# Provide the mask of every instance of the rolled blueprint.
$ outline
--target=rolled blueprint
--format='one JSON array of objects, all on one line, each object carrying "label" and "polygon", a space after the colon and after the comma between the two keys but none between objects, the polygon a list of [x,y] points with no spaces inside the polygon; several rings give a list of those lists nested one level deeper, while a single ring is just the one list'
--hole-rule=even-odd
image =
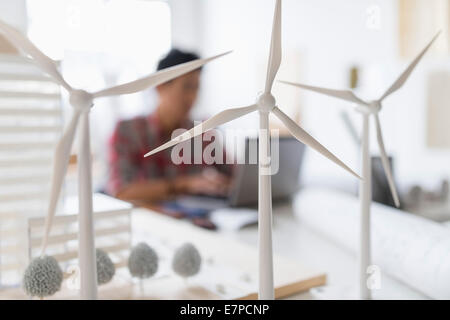
[{"label": "rolled blueprint", "polygon": [[[371,212],[371,235],[372,263],[380,267],[382,271],[394,277],[430,297],[436,299],[450,299],[450,229],[443,225],[397,209],[374,203]],[[357,197],[344,193],[325,189],[313,188],[305,188],[294,198],[294,211],[297,218],[304,223],[332,240],[356,253],[359,247],[359,201]]]}]

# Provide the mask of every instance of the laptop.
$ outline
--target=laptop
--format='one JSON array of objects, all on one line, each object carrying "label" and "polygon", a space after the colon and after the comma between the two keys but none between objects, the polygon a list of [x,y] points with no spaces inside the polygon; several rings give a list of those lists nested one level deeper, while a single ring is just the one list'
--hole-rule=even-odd
[{"label": "laptop", "polygon": [[[258,167],[257,160],[249,165],[249,150],[256,150],[252,147],[257,145],[257,138],[246,138],[245,150],[246,164],[237,164],[234,173],[233,182],[228,197],[224,198],[211,197],[207,196],[183,196],[177,199],[177,202],[181,207],[202,209],[211,211],[217,209],[227,207],[256,207],[258,203]],[[272,201],[278,202],[287,200],[298,191],[300,183],[299,178],[305,150],[305,145],[301,143],[292,137],[279,137],[278,158],[279,163],[277,172],[272,176]],[[272,159],[277,156],[273,154]]]}]

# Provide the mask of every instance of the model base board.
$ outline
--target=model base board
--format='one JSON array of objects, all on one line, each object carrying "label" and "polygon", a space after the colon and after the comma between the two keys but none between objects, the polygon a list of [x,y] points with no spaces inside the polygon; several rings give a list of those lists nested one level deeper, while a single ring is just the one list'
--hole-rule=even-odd
[{"label": "model base board", "polygon": [[[135,209],[132,214],[134,242],[145,241],[151,245],[158,253],[161,259],[161,265],[154,277],[142,281],[132,278],[126,269],[121,270],[110,283],[100,286],[98,294],[100,299],[200,299],[257,299],[258,279],[257,248],[237,242],[226,235],[201,229],[185,222],[174,219],[146,209]],[[306,267],[300,263],[274,255],[275,298],[282,298],[326,284],[326,274]],[[174,274],[170,267],[171,260],[173,256],[174,248],[186,241],[193,243],[199,250],[203,261],[199,274],[188,279],[184,279]],[[62,290],[48,299],[79,299],[79,291],[68,288],[68,280],[63,281]],[[0,290],[0,299],[28,299],[21,288]]]}]

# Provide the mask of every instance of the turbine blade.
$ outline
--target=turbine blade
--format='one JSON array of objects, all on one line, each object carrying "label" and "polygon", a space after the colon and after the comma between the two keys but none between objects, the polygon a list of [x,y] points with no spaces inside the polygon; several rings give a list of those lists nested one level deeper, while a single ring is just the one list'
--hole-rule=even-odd
[{"label": "turbine blade", "polygon": [[281,0],[276,0],[276,4],[275,9],[273,23],[271,43],[267,74],[266,79],[265,89],[265,93],[270,93],[272,89],[273,83],[280,66],[281,62],[282,55],[281,38],[282,34],[281,33]]},{"label": "turbine blade", "polygon": [[102,97],[135,93],[146,89],[150,87],[154,87],[197,69],[214,60],[232,52],[230,51],[205,59],[199,59],[185,63],[161,70],[160,71],[140,79],[134,81],[109,88],[99,91],[93,94],[95,98]]},{"label": "turbine blade", "polygon": [[257,110],[257,106],[255,105],[250,106],[225,110],[219,113],[211,118],[196,126],[184,133],[171,140],[155,149],[147,153],[144,157],[147,157],[180,143],[195,137],[209,130],[233,120],[241,117],[247,114]]},{"label": "turbine blade", "polygon": [[279,81],[282,83],[293,86],[305,89],[311,91],[319,93],[325,95],[334,97],[340,99],[359,104],[360,105],[364,105],[368,106],[369,104],[356,96],[352,91],[348,90],[340,90],[325,88],[318,87],[295,83],[286,81]]},{"label": "turbine blade", "polygon": [[284,113],[277,107],[273,108],[273,112],[283,123],[294,137],[303,143],[314,149],[321,154],[341,167],[359,179],[362,178],[352,170],[334,155],[304,130],[299,126],[289,117]]},{"label": "turbine blade", "polygon": [[70,157],[70,153],[73,143],[76,130],[81,113],[75,109],[71,120],[64,132],[62,137],[56,146],[53,163],[53,170],[51,192],[45,227],[45,231],[42,243],[42,254],[44,254],[47,244],[48,238],[52,225],[53,217],[54,217],[60,193],[67,170]]},{"label": "turbine blade", "polygon": [[7,40],[9,41],[16,47],[32,57],[35,64],[39,66],[43,71],[52,77],[55,81],[66,89],[66,90],[71,91],[72,89],[68,83],[65,80],[57,69],[55,61],[50,58],[41,51],[27,38],[23,34],[13,27],[0,20],[0,32],[3,33]]},{"label": "turbine blade", "polygon": [[376,127],[377,139],[380,151],[381,158],[383,167],[388,181],[389,187],[395,203],[396,207],[400,206],[399,200],[396,188],[394,182],[387,154],[386,154],[382,133],[381,127],[378,115],[376,113],[374,116]]},{"label": "turbine blade", "polygon": [[429,43],[420,53],[411,63],[399,77],[384,94],[379,100],[380,102],[388,96],[402,87],[412,72],[425,54],[439,35],[440,35],[441,31],[439,31],[432,39]]}]

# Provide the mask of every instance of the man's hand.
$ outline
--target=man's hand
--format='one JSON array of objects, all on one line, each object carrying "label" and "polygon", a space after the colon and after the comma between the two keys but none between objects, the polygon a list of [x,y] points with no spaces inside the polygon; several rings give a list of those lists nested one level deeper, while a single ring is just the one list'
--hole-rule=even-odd
[{"label": "man's hand", "polygon": [[230,178],[214,169],[209,168],[204,170],[201,174],[186,176],[177,178],[174,183],[176,192],[195,194],[213,195],[226,196],[228,193],[230,185]]}]

